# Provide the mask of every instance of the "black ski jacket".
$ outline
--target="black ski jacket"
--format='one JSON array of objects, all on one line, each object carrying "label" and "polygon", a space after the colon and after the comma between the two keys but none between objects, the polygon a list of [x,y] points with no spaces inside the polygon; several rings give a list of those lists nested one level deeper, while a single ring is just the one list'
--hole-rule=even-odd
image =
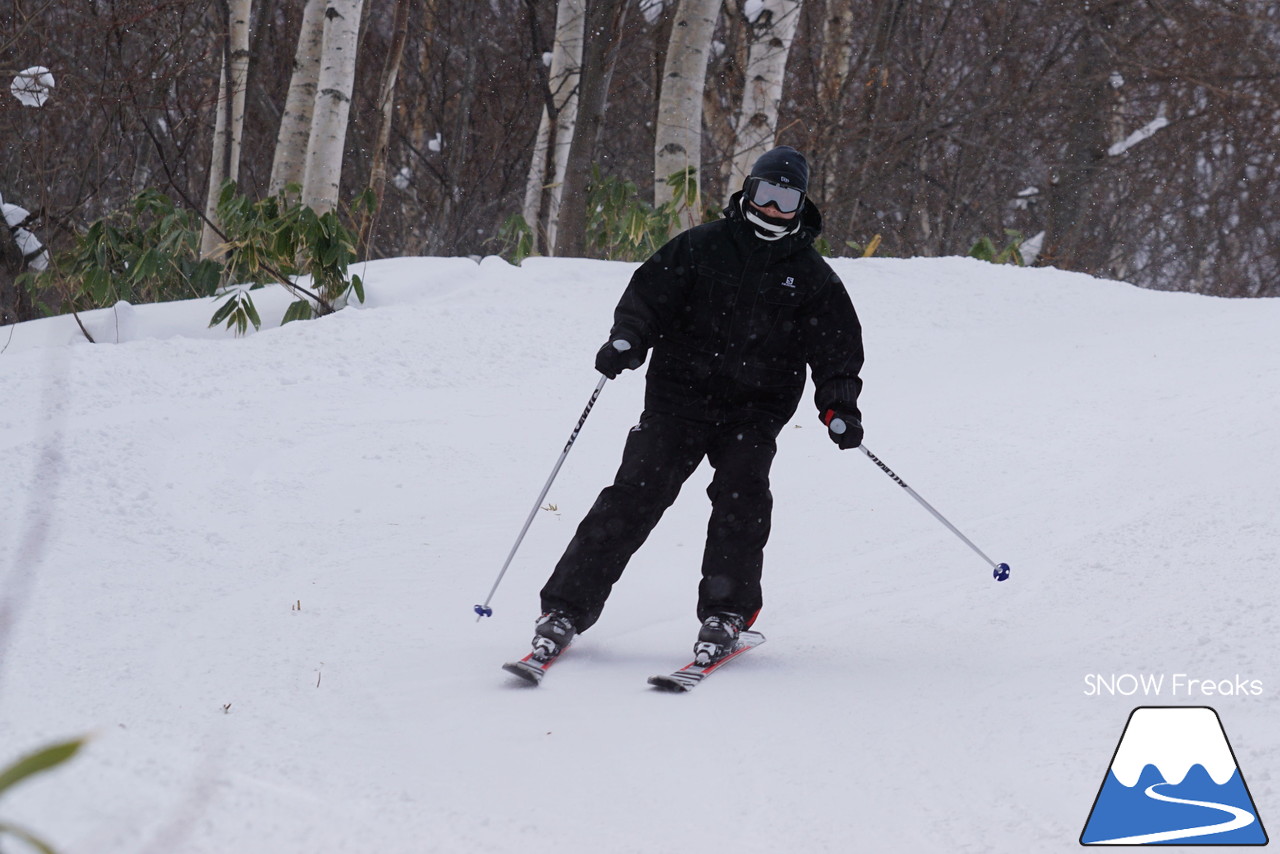
[{"label": "black ski jacket", "polygon": [[812,245],[822,228],[821,213],[806,199],[799,231],[774,241],[761,240],[743,214],[739,192],[731,200],[722,219],[695,227],[676,236],[636,270],[616,308],[611,339],[624,338],[653,352],[646,384],[645,409],[705,421],[728,421],[763,417],[781,427],[794,413],[804,389],[806,364],[812,371],[819,414],[835,407],[856,414],[864,356],[860,322],[842,282]]}]

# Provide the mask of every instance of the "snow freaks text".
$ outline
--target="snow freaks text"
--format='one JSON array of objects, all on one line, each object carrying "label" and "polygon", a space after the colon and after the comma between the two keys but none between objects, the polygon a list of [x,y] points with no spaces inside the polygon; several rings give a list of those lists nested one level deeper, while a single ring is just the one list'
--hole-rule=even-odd
[{"label": "snow freaks text", "polygon": [[1258,679],[1250,679],[1237,674],[1230,678],[1221,679],[1199,678],[1183,673],[1165,674],[1143,673],[1101,674],[1091,673],[1084,676],[1084,696],[1123,696],[1203,698],[1229,696],[1261,696],[1264,692],[1262,681]]}]

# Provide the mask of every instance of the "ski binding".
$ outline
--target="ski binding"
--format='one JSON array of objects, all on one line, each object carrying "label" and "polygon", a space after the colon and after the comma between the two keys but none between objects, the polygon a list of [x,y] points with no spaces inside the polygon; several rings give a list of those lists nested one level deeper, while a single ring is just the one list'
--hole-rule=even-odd
[{"label": "ski binding", "polygon": [[699,665],[696,660],[667,675],[657,675],[649,677],[648,684],[662,690],[674,692],[689,692],[712,673],[728,662],[765,641],[764,635],[751,631],[742,631],[739,635],[737,644],[731,652],[705,665]]},{"label": "ski binding", "polygon": [[506,663],[502,665],[502,669],[507,672],[520,677],[533,685],[539,685],[549,668],[564,652],[569,647],[565,646],[556,654],[546,659],[537,659],[532,651],[520,660]]}]

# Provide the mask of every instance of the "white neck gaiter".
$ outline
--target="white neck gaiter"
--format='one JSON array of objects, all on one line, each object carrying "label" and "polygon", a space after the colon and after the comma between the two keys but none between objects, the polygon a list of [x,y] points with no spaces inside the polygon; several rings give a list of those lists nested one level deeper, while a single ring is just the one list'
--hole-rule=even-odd
[{"label": "white neck gaiter", "polygon": [[783,219],[766,215],[749,204],[745,199],[740,199],[740,208],[746,219],[752,224],[755,234],[760,238],[767,241],[775,241],[789,234],[795,233],[799,229],[801,222],[801,217],[799,213],[790,219]]}]

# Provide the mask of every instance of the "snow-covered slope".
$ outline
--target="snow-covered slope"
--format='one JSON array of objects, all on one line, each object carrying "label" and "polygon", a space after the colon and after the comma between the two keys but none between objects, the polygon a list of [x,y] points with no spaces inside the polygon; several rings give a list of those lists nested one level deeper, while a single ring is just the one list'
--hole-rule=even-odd
[{"label": "snow-covered slope", "polygon": [[[1280,304],[1153,292],[1058,271],[1003,268],[965,259],[837,261],[866,328],[866,445],[1014,575],[998,585],[982,562],[861,455],[832,446],[807,399],[782,437],[774,472],[776,520],[766,559],[765,645],[685,697],[651,692],[644,678],[683,662],[691,646],[709,470],[700,469],[631,566],[601,619],[537,690],[522,687],[498,668],[527,647],[540,586],[595,494],[611,477],[643,396],[638,374],[608,383],[483,623],[474,614],[598,379],[591,364],[631,265],[569,260],[400,259],[367,265],[368,306],[234,340],[205,325],[210,303],[123,307],[86,318],[106,346],[83,345],[66,317],[0,330],[0,391],[0,593],[18,617],[0,657],[0,764],[55,738],[95,734],[79,758],[0,799],[0,816],[42,833],[65,854],[355,852],[1072,851],[1131,708],[1149,703],[1215,706],[1264,820],[1279,814],[1275,576],[1279,568]],[[1262,693],[1174,694],[1092,696],[1090,673],[1258,680]],[[278,318],[286,301],[265,291],[258,305]]]}]

